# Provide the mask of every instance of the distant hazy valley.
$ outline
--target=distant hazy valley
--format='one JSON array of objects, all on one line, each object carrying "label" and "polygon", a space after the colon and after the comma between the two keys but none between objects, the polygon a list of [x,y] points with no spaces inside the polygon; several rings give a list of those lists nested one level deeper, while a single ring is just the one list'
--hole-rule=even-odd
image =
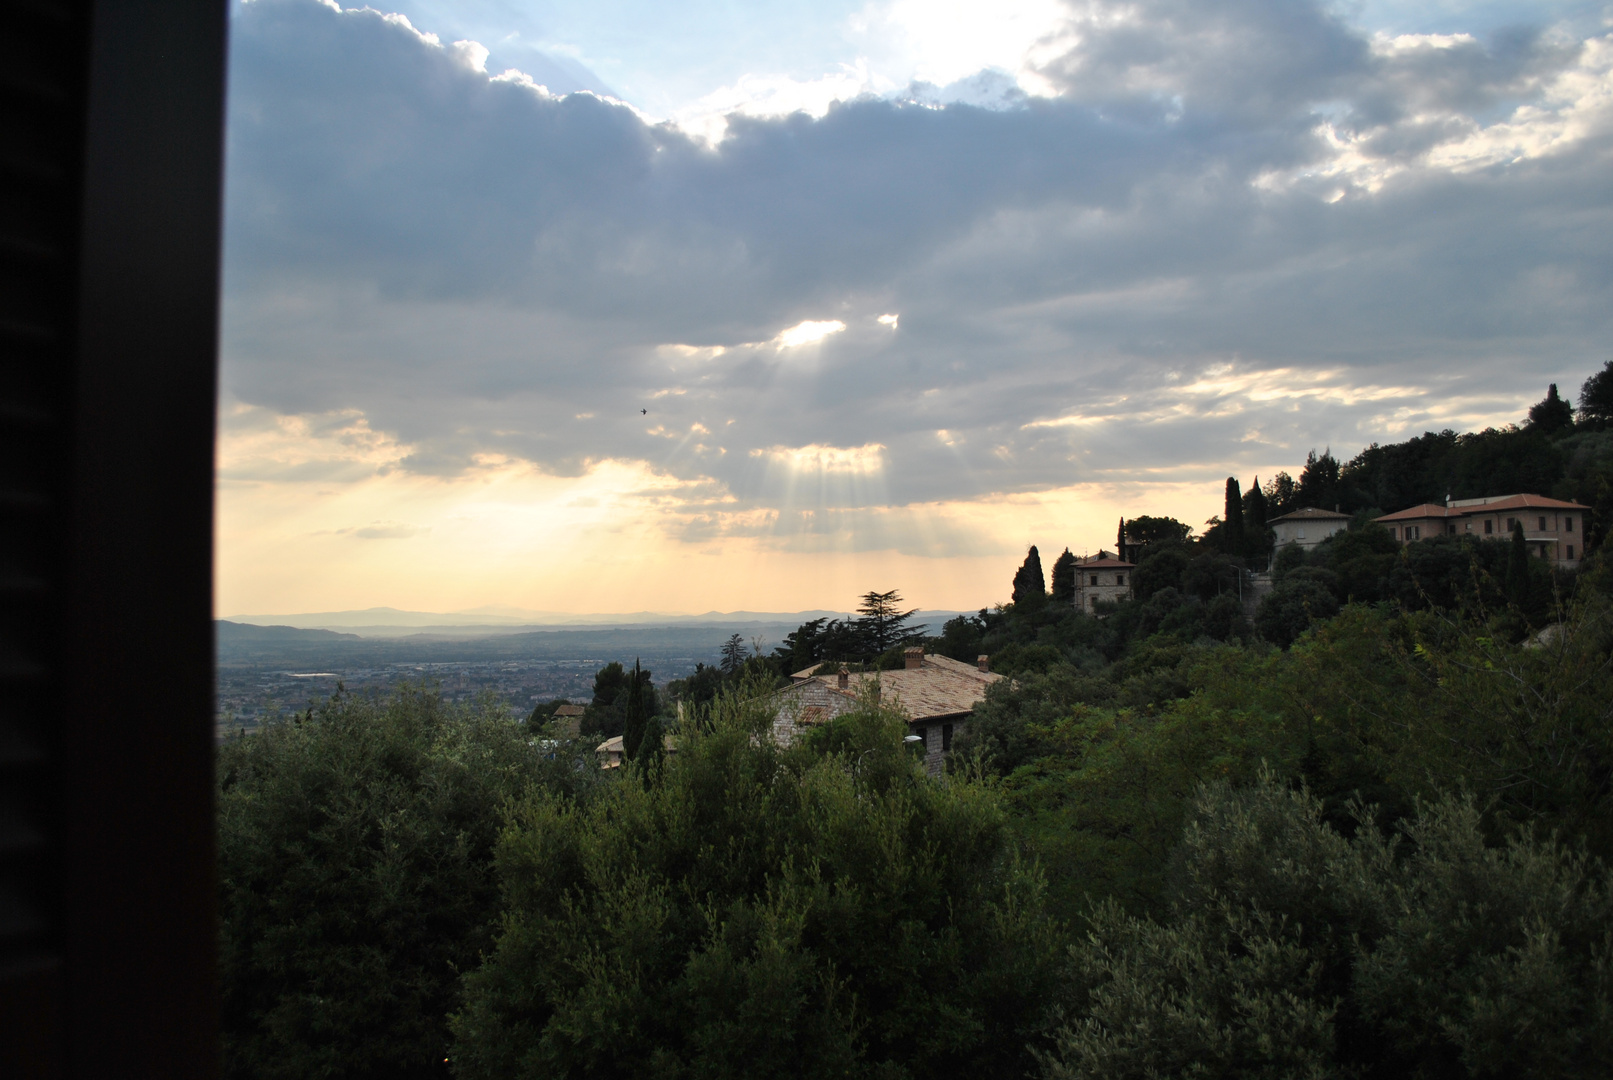
[{"label": "distant hazy valley", "polygon": [[[692,673],[698,663],[715,663],[721,645],[735,633],[765,653],[807,619],[848,617],[846,613],[823,611],[784,613],[731,612],[688,617],[653,614],[563,616],[569,622],[538,622],[546,613],[466,612],[445,614],[380,609],[268,616],[238,616],[216,621],[217,675],[216,714],[221,733],[258,726],[268,717],[300,710],[335,691],[339,682],[349,691],[384,690],[405,681],[436,683],[447,697],[463,701],[489,691],[508,703],[512,714],[526,715],[537,703],[563,696],[582,702],[591,696],[594,672],[610,660],[641,660],[659,686]],[[925,612],[915,617],[935,631],[957,612]]]}]

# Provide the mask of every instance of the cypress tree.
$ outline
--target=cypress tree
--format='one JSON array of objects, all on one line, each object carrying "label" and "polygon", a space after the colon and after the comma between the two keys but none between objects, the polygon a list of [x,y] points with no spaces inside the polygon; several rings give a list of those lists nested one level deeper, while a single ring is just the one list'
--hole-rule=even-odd
[{"label": "cypress tree", "polygon": [[1256,476],[1251,489],[1245,497],[1245,519],[1246,529],[1253,530],[1264,530],[1266,526],[1267,504],[1265,495]]},{"label": "cypress tree", "polygon": [[1054,563],[1052,574],[1052,592],[1054,601],[1071,605],[1075,600],[1077,560],[1067,547]]},{"label": "cypress tree", "polygon": [[1117,553],[1120,558],[1124,558],[1126,539],[1126,527],[1123,515],[1119,520],[1119,525],[1117,535]]},{"label": "cypress tree", "polygon": [[647,718],[644,697],[640,661],[636,658],[635,665],[628,690],[623,737],[624,759],[630,760],[636,758],[644,735]]},{"label": "cypress tree", "polygon": [[1514,523],[1511,540],[1506,573],[1506,589],[1509,602],[1520,607],[1526,602],[1529,588],[1529,571],[1527,550],[1521,520]]},{"label": "cypress tree", "polygon": [[1223,529],[1226,535],[1224,549],[1230,553],[1240,553],[1244,547],[1244,526],[1243,503],[1239,482],[1236,477],[1228,477],[1225,485]]},{"label": "cypress tree", "polygon": [[1032,545],[1023,564],[1014,577],[1012,600],[1016,605],[1041,603],[1046,597],[1046,582],[1037,547]]}]

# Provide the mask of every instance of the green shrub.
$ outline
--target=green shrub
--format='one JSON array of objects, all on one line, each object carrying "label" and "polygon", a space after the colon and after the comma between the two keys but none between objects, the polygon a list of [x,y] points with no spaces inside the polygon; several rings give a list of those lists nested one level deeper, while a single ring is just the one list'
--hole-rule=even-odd
[{"label": "green shrub", "polygon": [[1387,838],[1362,810],[1348,841],[1324,822],[1319,800],[1281,786],[1268,774],[1246,790],[1218,783],[1202,788],[1173,866],[1170,914],[1158,920],[1128,915],[1111,902],[1097,908],[1087,940],[1071,949],[1086,1000],[1042,1062],[1050,1080],[1079,1077],[1238,1076],[1553,1077],[1607,1075],[1613,1067],[1613,881],[1605,866],[1522,828],[1488,844],[1482,816],[1467,797],[1422,804],[1399,837]]},{"label": "green shrub", "polygon": [[360,699],[342,692],[305,714],[232,739],[220,751],[218,771],[222,1007],[225,1072],[230,1077],[422,1077],[446,1075],[447,1014],[457,1001],[459,977],[491,942],[499,895],[491,856],[505,801],[543,779],[556,789],[580,789],[598,774],[588,753],[586,770],[578,771],[576,745],[535,745],[527,730],[490,702],[474,708],[452,707],[434,693],[406,688],[386,699]]},{"label": "green shrub", "polygon": [[586,806],[540,792],[519,804],[498,849],[507,909],[497,943],[481,968],[467,978],[467,1002],[454,1021],[456,1072],[467,1077],[700,1076],[1022,1076],[1057,993],[1058,929],[1043,915],[1041,879],[1011,852],[1003,814],[989,785],[966,780],[930,781],[900,741],[906,725],[869,702],[788,751],[768,738],[768,704],[723,695],[649,783],[623,782]]}]

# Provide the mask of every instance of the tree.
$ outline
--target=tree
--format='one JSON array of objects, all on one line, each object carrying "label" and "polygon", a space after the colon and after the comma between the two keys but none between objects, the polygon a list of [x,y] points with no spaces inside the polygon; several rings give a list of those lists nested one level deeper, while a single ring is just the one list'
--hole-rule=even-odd
[{"label": "tree", "polygon": [[823,650],[826,636],[824,630],[828,619],[818,618],[804,623],[785,637],[783,644],[773,651],[783,672],[792,673],[807,669],[826,659]]},{"label": "tree", "polygon": [[1012,600],[1016,606],[1029,606],[1042,603],[1046,597],[1046,583],[1037,547],[1032,544],[1023,563],[1013,578]]},{"label": "tree", "polygon": [[1071,605],[1074,601],[1076,591],[1077,559],[1067,547],[1054,563],[1052,574],[1052,595],[1054,602]]},{"label": "tree", "polygon": [[740,634],[734,633],[724,644],[721,648],[721,667],[725,675],[731,678],[736,677],[742,668],[746,658],[746,651],[743,639]]},{"label": "tree", "polygon": [[1229,476],[1225,483],[1223,520],[1221,527],[1221,550],[1229,554],[1241,554],[1245,549],[1246,545],[1243,498],[1238,479]]},{"label": "tree", "polygon": [[1127,540],[1126,521],[1123,516],[1119,520],[1119,524],[1117,534],[1117,552],[1123,556]]},{"label": "tree", "polygon": [[1306,569],[1297,571],[1278,584],[1261,602],[1257,611],[1256,624],[1263,638],[1286,650],[1313,622],[1337,615],[1340,606],[1332,591],[1314,577],[1303,577],[1311,572]]},{"label": "tree", "polygon": [[1556,383],[1551,383],[1545,398],[1531,407],[1528,412],[1528,426],[1535,428],[1547,434],[1572,426],[1574,410],[1571,404],[1559,396]]},{"label": "tree", "polygon": [[1060,930],[1046,914],[1039,871],[1015,855],[1013,836],[993,786],[961,777],[935,784],[902,743],[907,724],[893,709],[868,701],[785,749],[768,737],[773,711],[761,696],[735,692],[718,698],[705,725],[680,735],[679,750],[642,784],[611,784],[583,807],[539,794],[512,807],[497,861],[508,906],[496,944],[466,980],[464,1006],[455,1019],[454,1073],[469,1080],[626,1076],[855,1078],[1026,1075],[1047,1043],[1042,1016],[1062,1004]]},{"label": "tree", "polygon": [[1166,588],[1178,588],[1191,561],[1194,547],[1178,540],[1167,542],[1157,542],[1148,546],[1140,557],[1136,568],[1132,575],[1132,593],[1140,600],[1146,600],[1156,592]]},{"label": "tree", "polygon": [[621,662],[612,661],[596,672],[592,697],[587,707],[583,725],[584,731],[607,738],[623,734],[623,708],[626,703],[626,692],[628,684],[628,676]]},{"label": "tree", "polygon": [[590,747],[537,745],[502,703],[488,699],[459,707],[424,689],[405,687],[382,699],[340,693],[292,720],[272,721],[253,734],[228,739],[218,748],[217,785],[221,1011],[224,1075],[231,1078],[433,1078],[443,1076],[448,1039],[446,1014],[459,1000],[459,972],[471,970],[491,946],[501,904],[492,856],[507,802],[540,787],[581,802],[600,780]]},{"label": "tree", "polygon": [[857,610],[861,617],[856,622],[866,656],[877,656],[891,649],[921,641],[926,626],[910,627],[907,624],[917,610],[900,611],[902,599],[898,591],[892,590],[884,593],[872,592],[864,594]]},{"label": "tree", "polygon": [[1267,522],[1291,512],[1299,507],[1297,499],[1297,487],[1292,477],[1284,471],[1280,471],[1269,480],[1263,489],[1266,503]]},{"label": "tree", "polygon": [[1127,1080],[1169,1076],[1297,1077],[1302,1076],[1540,1077],[1606,1075],[1613,1066],[1613,1042],[1605,1032],[1613,991],[1606,973],[1613,958],[1613,873],[1581,853],[1521,827],[1494,844],[1471,800],[1444,797],[1421,804],[1397,837],[1386,837],[1365,807],[1352,814],[1348,839],[1328,824],[1321,801],[1266,774],[1250,789],[1217,782],[1200,789],[1172,864],[1169,906],[1160,919],[1132,916],[1110,900],[1091,914],[1091,932],[1071,950],[1076,977],[1087,992],[1087,1009],[1059,1033],[1056,1053],[1043,1057],[1045,1080],[1099,1077]]},{"label": "tree", "polygon": [[636,758],[645,732],[645,724],[649,717],[645,701],[643,673],[637,657],[626,696],[623,725],[623,750],[625,759]]},{"label": "tree", "polygon": [[1143,515],[1127,521],[1124,526],[1126,538],[1133,544],[1146,545],[1185,540],[1192,531],[1191,527],[1171,517],[1158,517]]},{"label": "tree", "polygon": [[1244,518],[1247,531],[1263,533],[1266,528],[1268,509],[1266,497],[1256,476],[1250,490],[1244,497]]},{"label": "tree", "polygon": [[1613,359],[1604,365],[1602,370],[1592,375],[1583,385],[1580,392],[1579,412],[1581,419],[1602,426],[1613,420]]},{"label": "tree", "polygon": [[1521,608],[1527,604],[1530,580],[1528,555],[1522,521],[1515,521],[1510,541],[1506,574],[1506,589],[1508,601]]},{"label": "tree", "polygon": [[1319,456],[1312,450],[1308,455],[1306,465],[1300,476],[1295,493],[1296,508],[1313,507],[1324,509],[1333,509],[1341,503],[1340,484],[1340,463],[1332,456],[1329,448]]}]

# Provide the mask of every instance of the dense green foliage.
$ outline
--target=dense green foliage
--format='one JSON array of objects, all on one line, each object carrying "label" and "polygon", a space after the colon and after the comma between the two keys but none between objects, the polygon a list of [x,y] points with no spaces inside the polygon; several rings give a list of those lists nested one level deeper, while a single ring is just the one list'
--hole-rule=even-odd
[{"label": "dense green foliage", "polygon": [[1112,901],[1096,908],[1088,935],[1071,951],[1086,1000],[1045,1060],[1047,1080],[1208,1075],[1236,1076],[1557,1077],[1607,1075],[1613,1066],[1613,878],[1604,865],[1522,828],[1493,841],[1471,799],[1449,798],[1420,806],[1398,835],[1387,837],[1360,806],[1349,839],[1326,824],[1319,801],[1263,776],[1247,789],[1213,782],[1194,798],[1182,843],[1172,857],[1167,912],[1159,919],[1130,916]]},{"label": "dense green foliage", "polygon": [[1012,857],[1005,816],[987,785],[965,780],[942,786],[929,781],[901,745],[902,722],[870,701],[792,749],[779,748],[765,735],[772,713],[751,694],[719,696],[707,723],[691,729],[651,784],[622,782],[588,805],[537,792],[517,806],[497,853],[507,910],[496,947],[467,982],[467,1005],[455,1020],[457,1072],[469,1077],[694,1076],[1018,1076],[1031,1065],[1026,1046],[1040,1038],[1057,995],[1058,931],[1043,915],[1035,870]]},{"label": "dense green foliage", "polygon": [[598,772],[576,769],[576,746],[534,747],[526,730],[489,702],[474,708],[453,707],[425,690],[405,688],[383,702],[340,693],[308,713],[229,740],[220,750],[218,769],[222,1006],[226,1074],[232,1077],[423,1077],[443,1075],[448,1043],[445,1015],[459,998],[459,977],[490,944],[500,904],[492,856],[505,800],[536,787],[581,796]]}]

